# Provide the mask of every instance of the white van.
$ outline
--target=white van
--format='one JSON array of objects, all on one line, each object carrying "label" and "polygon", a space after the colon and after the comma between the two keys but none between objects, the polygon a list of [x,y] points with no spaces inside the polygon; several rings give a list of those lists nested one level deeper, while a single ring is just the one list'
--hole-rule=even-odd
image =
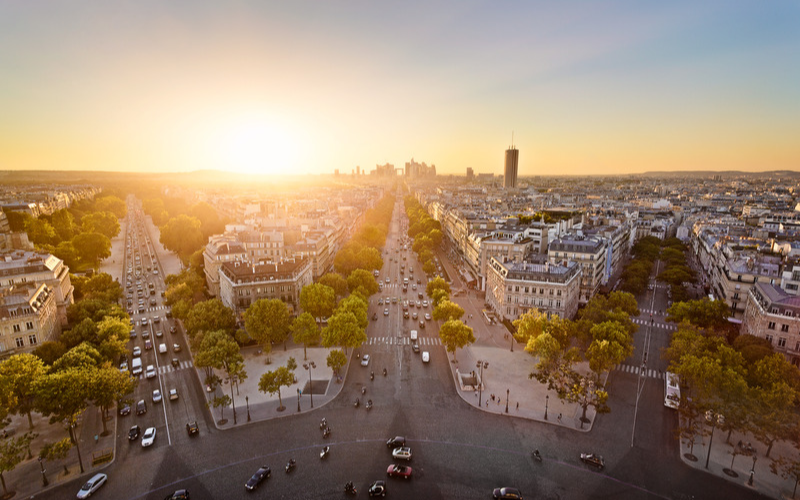
[{"label": "white van", "polygon": [[161,343],[159,346],[159,352],[160,354],[164,354],[167,353],[167,346],[165,343]]},{"label": "white van", "polygon": [[411,330],[410,333],[410,337],[411,341],[416,342],[418,339],[418,334],[417,330]]},{"label": "white van", "polygon": [[422,360],[424,363],[428,363],[430,359],[429,352],[427,351],[423,351],[422,356]]},{"label": "white van", "polygon": [[131,363],[132,367],[132,372],[131,370],[132,375],[137,376],[141,374],[142,372],[142,363],[141,358],[137,357],[136,357],[134,358],[133,358]]}]

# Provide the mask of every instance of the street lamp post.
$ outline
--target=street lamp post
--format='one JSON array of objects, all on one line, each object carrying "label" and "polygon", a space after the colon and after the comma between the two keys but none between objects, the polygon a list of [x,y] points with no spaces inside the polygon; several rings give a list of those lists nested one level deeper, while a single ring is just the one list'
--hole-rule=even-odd
[{"label": "street lamp post", "polygon": [[508,408],[509,400],[510,389],[507,389],[507,398],[505,410],[505,413],[507,413],[509,412]]},{"label": "street lamp post", "polygon": [[549,398],[549,394],[547,394],[546,397],[546,405],[544,417],[545,420],[548,420],[548,412]]},{"label": "street lamp post", "polygon": [[722,415],[714,413],[712,410],[708,410],[705,415],[706,420],[711,423],[712,430],[710,435],[709,446],[707,454],[707,459],[705,464],[705,468],[708,469],[708,467],[710,456],[711,448],[713,441],[713,437],[715,428],[718,420],[722,418]]},{"label": "street lamp post", "polygon": [[301,411],[300,404],[300,400],[301,392],[299,388],[297,388],[297,411],[299,412]]},{"label": "street lamp post", "polygon": [[303,366],[309,373],[309,382],[310,404],[311,408],[313,408],[313,391],[312,368],[316,368],[315,361],[310,361],[312,362],[302,364]]},{"label": "street lamp post", "polygon": [[755,466],[757,460],[757,456],[754,452],[753,455],[753,464],[750,472],[750,476],[748,481],[748,485],[751,486],[753,485]]},{"label": "street lamp post", "polygon": [[250,422],[251,420],[251,418],[249,408],[249,397],[247,394],[245,398],[246,399],[247,417],[247,421]]},{"label": "street lamp post", "polygon": [[481,407],[483,381],[482,372],[484,368],[488,368],[488,362],[478,360],[476,366],[479,370],[479,407]]},{"label": "street lamp post", "polygon": [[44,487],[48,486],[49,483],[46,476],[46,470],[43,465],[43,461],[42,457],[38,457],[38,462],[39,460],[41,470],[42,478],[42,486]]}]

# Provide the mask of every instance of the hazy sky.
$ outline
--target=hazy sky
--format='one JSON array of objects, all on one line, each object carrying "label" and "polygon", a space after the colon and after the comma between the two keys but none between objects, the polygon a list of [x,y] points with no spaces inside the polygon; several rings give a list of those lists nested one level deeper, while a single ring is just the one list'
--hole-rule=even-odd
[{"label": "hazy sky", "polygon": [[357,165],[369,170],[388,161],[399,167],[412,158],[436,165],[439,173],[502,172],[504,151],[513,139],[520,152],[520,175],[628,173],[651,170],[800,169],[800,1],[543,2],[535,1],[309,1],[97,0],[1,0],[0,5],[0,169],[68,169],[157,171],[222,170],[292,173],[350,172]]}]

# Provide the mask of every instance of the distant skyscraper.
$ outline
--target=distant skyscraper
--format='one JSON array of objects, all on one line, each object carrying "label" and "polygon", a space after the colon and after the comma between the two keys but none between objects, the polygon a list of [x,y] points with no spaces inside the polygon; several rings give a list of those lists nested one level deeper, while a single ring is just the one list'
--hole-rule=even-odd
[{"label": "distant skyscraper", "polygon": [[504,188],[512,188],[516,187],[518,170],[518,160],[519,152],[513,145],[513,140],[510,149],[505,151]]},{"label": "distant skyscraper", "polygon": [[474,176],[474,172],[472,168],[470,167],[469,166],[466,170],[466,176],[468,180],[472,180]]}]

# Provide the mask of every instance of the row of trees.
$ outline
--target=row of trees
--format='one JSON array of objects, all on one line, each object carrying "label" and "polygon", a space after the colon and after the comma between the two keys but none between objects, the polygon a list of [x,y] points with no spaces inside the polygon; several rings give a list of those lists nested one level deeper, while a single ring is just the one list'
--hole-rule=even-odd
[{"label": "row of trees", "polygon": [[385,244],[395,199],[393,196],[386,196],[379,201],[376,206],[365,213],[363,224],[356,233],[337,253],[334,259],[334,267],[341,276],[349,276],[355,269],[362,269],[367,271],[380,270],[384,264],[381,255],[381,250]]},{"label": "row of trees", "polygon": [[[731,343],[727,319],[728,310],[724,301],[711,301],[707,299],[674,304],[668,311],[669,320],[680,323],[664,356],[670,361],[670,369],[681,377],[681,390],[679,434],[692,445],[698,437],[711,435],[717,427],[726,432],[726,443],[730,444],[732,432],[750,433],[767,447],[765,456],[769,457],[774,443],[787,439],[797,446],[800,429],[797,406],[800,401],[800,372],[779,353],[774,353],[770,343],[764,339],[748,335],[737,336]],[[773,471],[796,480],[800,477],[800,459],[795,455],[791,457],[779,457],[772,462]],[[732,454],[743,453],[741,448],[733,447]]]},{"label": "row of trees", "polygon": [[579,404],[582,409],[581,423],[587,421],[586,414],[589,407],[593,407],[599,413],[609,412],[608,394],[605,388],[606,373],[633,353],[633,335],[638,327],[629,317],[639,315],[637,303],[633,295],[625,292],[613,292],[608,295],[597,295],[580,311],[576,321],[556,317],[548,318],[536,309],[531,310],[513,322],[517,332],[513,334],[515,340],[526,344],[525,350],[539,359],[534,372],[529,376],[547,385],[563,401]]},{"label": "row of trees", "polygon": [[426,284],[426,293],[431,298],[433,309],[432,318],[443,322],[439,329],[439,336],[447,351],[452,353],[455,361],[456,350],[464,347],[475,342],[474,331],[461,320],[464,314],[463,308],[450,300],[450,286],[441,276],[437,276]]},{"label": "row of trees", "polygon": [[116,195],[100,196],[93,200],[86,200],[76,203],[72,208],[59,210],[50,215],[43,215],[37,218],[20,212],[6,211],[11,231],[25,231],[30,241],[38,248],[51,253],[63,260],[69,266],[74,269],[90,266],[96,268],[99,261],[111,255],[111,238],[119,234],[120,226],[118,219],[126,215],[126,204]]},{"label": "row of trees", "polygon": [[188,264],[191,256],[201,250],[205,242],[211,235],[223,233],[226,221],[220,217],[215,209],[207,203],[201,202],[190,206],[181,198],[157,196],[143,198],[143,209],[160,229],[160,241],[167,249],[176,253],[182,260],[184,264]]},{"label": "row of trees", "polygon": [[412,249],[417,255],[418,260],[423,266],[423,270],[426,274],[431,275],[436,271],[436,266],[434,256],[434,250],[441,244],[443,237],[440,223],[430,217],[422,205],[412,196],[407,196],[404,200],[405,210],[409,221],[408,236],[413,239]]},{"label": "row of trees", "polygon": [[621,290],[636,294],[640,294],[646,290],[656,261],[660,260],[665,264],[658,276],[658,280],[669,284],[672,298],[676,302],[684,301],[690,299],[684,283],[694,283],[696,279],[694,271],[686,264],[686,245],[677,238],[670,238],[662,241],[655,237],[648,236],[637,241],[632,250],[633,258],[626,266],[622,274],[622,281]]}]

